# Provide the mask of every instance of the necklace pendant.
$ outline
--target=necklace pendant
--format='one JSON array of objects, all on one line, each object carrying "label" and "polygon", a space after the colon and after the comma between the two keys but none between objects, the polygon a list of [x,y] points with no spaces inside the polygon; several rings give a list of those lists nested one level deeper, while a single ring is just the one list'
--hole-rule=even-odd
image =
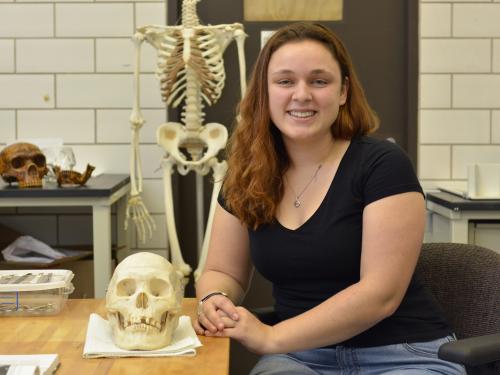
[{"label": "necklace pendant", "polygon": [[[321,169],[322,165],[323,164],[319,164],[315,172],[312,177],[298,195],[297,194],[294,189],[290,186],[291,189],[295,195],[294,206],[295,208],[299,208],[301,205],[300,197],[304,194],[307,189],[316,178],[320,169]],[[284,177],[286,180],[286,175]],[[288,185],[288,180],[287,183]]]}]

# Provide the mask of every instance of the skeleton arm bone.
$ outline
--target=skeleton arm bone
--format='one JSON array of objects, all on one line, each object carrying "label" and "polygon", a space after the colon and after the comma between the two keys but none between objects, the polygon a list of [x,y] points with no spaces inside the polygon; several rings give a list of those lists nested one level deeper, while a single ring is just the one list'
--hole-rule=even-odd
[{"label": "skeleton arm bone", "polygon": [[[140,56],[141,46],[144,40],[144,35],[138,32],[134,35],[133,40],[135,48],[135,62],[133,83],[134,91],[134,96],[133,109],[130,118],[132,133],[132,149],[130,163],[131,185],[131,195],[134,196],[139,194],[142,190],[142,174],[140,162],[139,145],[139,131],[144,122],[140,108],[140,95],[139,80]],[[136,178],[136,170],[138,175]]]},{"label": "skeleton arm bone", "polygon": [[134,78],[133,82],[134,88],[134,100],[132,113],[130,117],[132,132],[132,140],[131,145],[132,147],[130,159],[131,195],[127,203],[125,223],[123,224],[126,230],[128,227],[128,220],[131,219],[136,225],[140,239],[145,242],[146,230],[150,238],[152,235],[152,230],[155,229],[155,224],[141,198],[142,188],[142,169],[140,153],[139,132],[144,122],[140,109],[139,68],[140,70],[140,51],[141,45],[144,40],[144,35],[139,32],[135,34],[133,39],[135,47],[136,62],[134,72]]},{"label": "skeleton arm bone", "polygon": [[239,29],[235,31],[235,36],[237,44],[238,54],[239,67],[240,77],[240,82],[241,96],[243,99],[246,89],[246,64],[244,52],[244,43],[247,36],[243,30]]}]

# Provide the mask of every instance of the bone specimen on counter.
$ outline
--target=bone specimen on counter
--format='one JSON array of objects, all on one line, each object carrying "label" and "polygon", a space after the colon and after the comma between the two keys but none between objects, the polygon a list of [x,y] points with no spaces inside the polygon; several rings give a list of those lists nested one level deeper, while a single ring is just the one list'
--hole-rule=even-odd
[{"label": "bone specimen on counter", "polygon": [[56,177],[58,186],[67,185],[78,185],[83,186],[87,182],[91,175],[95,167],[89,164],[88,163],[86,169],[83,174],[72,170],[63,170],[57,165],[52,168]]},{"label": "bone specimen on counter", "polygon": [[153,253],[141,252],[129,256],[119,263],[115,270],[106,294],[106,305],[108,320],[112,329],[112,339],[116,346],[128,350],[152,350],[162,348],[170,344],[173,333],[178,324],[184,290],[181,283],[182,274],[174,269],[171,263],[161,256]]},{"label": "bone specimen on counter", "polygon": [[43,153],[36,145],[25,142],[18,142],[5,147],[0,153],[0,174],[5,182],[11,184],[17,182],[20,188],[42,187],[43,183],[42,178],[48,173],[48,169],[46,165],[46,159]]}]

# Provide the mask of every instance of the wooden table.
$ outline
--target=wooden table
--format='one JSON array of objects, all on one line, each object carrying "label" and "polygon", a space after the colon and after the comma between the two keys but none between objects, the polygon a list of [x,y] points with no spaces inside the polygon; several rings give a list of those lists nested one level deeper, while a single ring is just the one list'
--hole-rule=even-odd
[{"label": "wooden table", "polygon": [[[0,317],[0,354],[41,354],[58,353],[61,364],[56,375],[69,374],[73,375],[108,374],[130,375],[135,374],[163,374],[216,375],[229,373],[229,338],[198,337],[204,346],[197,348],[197,355],[193,357],[122,358],[112,358],[84,359],[82,356],[89,316],[93,311],[105,317],[104,300],[96,299],[76,299],[68,301],[62,312],[56,316],[34,317]],[[196,303],[195,298],[186,298],[183,302],[183,313],[195,319]]]}]

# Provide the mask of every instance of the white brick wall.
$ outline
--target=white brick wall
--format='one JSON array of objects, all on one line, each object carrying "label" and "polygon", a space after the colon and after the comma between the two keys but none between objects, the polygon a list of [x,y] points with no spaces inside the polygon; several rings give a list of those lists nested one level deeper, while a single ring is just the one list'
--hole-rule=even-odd
[{"label": "white brick wall", "polygon": [[500,9],[499,4],[456,4],[453,8],[453,35],[456,37],[500,37],[500,22],[497,21],[500,19]]},{"label": "white brick wall", "polygon": [[423,37],[447,37],[451,36],[451,4],[445,4],[441,3],[437,4],[430,4],[422,3],[420,9],[420,35]]},{"label": "white brick wall", "polygon": [[450,108],[451,104],[451,74],[420,74],[420,106],[423,108]]},{"label": "white brick wall", "polygon": [[[58,95],[57,98],[57,106],[61,108],[130,108],[133,99],[132,84],[132,74],[66,74],[64,75],[58,75],[56,85]],[[153,74],[143,74],[141,77],[141,94],[140,99],[142,108],[164,108],[159,91],[159,84],[156,78]]]},{"label": "white brick wall", "polygon": [[56,7],[56,19],[55,28],[57,37],[128,37],[132,35],[134,31],[133,24],[133,4],[115,3],[117,4],[58,4]]},{"label": "white brick wall", "polygon": [[7,74],[0,75],[0,108],[54,108],[54,75]]},{"label": "white brick wall", "polygon": [[0,4],[0,38],[41,37],[54,37],[54,21],[53,14],[54,4]]},{"label": "white brick wall", "polygon": [[94,72],[94,41],[89,39],[21,39],[17,41],[16,50],[16,69],[18,73],[33,73],[37,72],[44,73],[50,73],[55,72],[57,73]]},{"label": "white brick wall", "polygon": [[[423,73],[434,73],[489,72],[491,69],[491,45],[490,40],[486,39],[422,39],[420,49],[420,71]],[[464,53],[464,51],[474,51],[474,53]]]},{"label": "white brick wall", "polygon": [[500,74],[492,74],[470,75],[466,74],[464,75],[456,75],[454,78],[453,105],[458,108],[500,108]]},{"label": "white brick wall", "polygon": [[[96,40],[96,60],[97,72],[102,72],[106,73],[113,72],[132,72],[134,67],[134,55],[135,51],[131,38],[103,38]],[[156,67],[156,52],[149,44],[145,43],[142,45],[141,56],[141,72],[154,72]]]},{"label": "white brick wall", "polygon": [[0,144],[10,143],[12,141],[16,139],[16,116],[15,111],[11,110],[0,110]]},{"label": "white brick wall", "polygon": [[495,143],[500,143],[500,111],[495,109],[492,113],[492,143],[497,144]]},{"label": "white brick wall", "polygon": [[493,72],[498,73],[500,73],[500,39],[497,39],[493,40]]},{"label": "white brick wall", "polygon": [[22,139],[33,138],[42,138],[46,137],[53,138],[61,137],[65,143],[94,143],[95,139],[94,128],[95,128],[94,115],[94,111],[90,110],[58,110],[19,110],[17,122],[18,138]]},{"label": "white brick wall", "polygon": [[[83,170],[87,162],[96,165],[96,172],[129,174],[129,162],[131,133],[129,119],[132,103],[132,73],[134,62],[134,46],[131,39],[136,27],[148,24],[166,24],[166,0],[0,0],[0,148],[16,139],[58,137],[73,148],[77,161],[76,170]],[[132,250],[164,251],[167,247],[164,217],[163,196],[161,173],[158,169],[163,152],[156,144],[156,127],[166,121],[166,110],[159,94],[159,85],[155,77],[156,51],[144,42],[141,59],[141,107],[146,122],[141,133],[141,148],[144,182],[143,196],[151,211],[158,228],[153,237],[144,244],[139,244],[132,224],[128,236],[132,241]],[[91,218],[88,210],[65,208],[24,208],[1,210],[0,222],[37,237],[50,244],[88,244],[92,243]],[[116,225],[124,225],[113,221],[113,239]]]},{"label": "white brick wall", "polygon": [[500,162],[500,0],[420,0],[420,48],[419,125],[418,173],[425,189],[432,189],[443,183],[464,187],[466,182],[466,164],[477,162]]},{"label": "white brick wall", "polygon": [[451,174],[450,167],[451,154],[450,150],[450,146],[444,145],[445,146],[422,145],[419,150],[420,154],[419,161],[419,176],[423,179],[449,179]]},{"label": "white brick wall", "polygon": [[164,6],[162,3],[135,3],[136,13],[136,20],[135,27],[140,27],[149,24],[156,24],[161,25],[165,24],[164,14],[163,10]]},{"label": "white brick wall", "polygon": [[0,73],[10,72],[14,72],[14,40],[0,40]]},{"label": "white brick wall", "polygon": [[57,76],[57,81],[56,86],[58,95],[57,100],[57,106],[61,108],[75,108],[79,107],[90,108],[97,108],[101,107],[108,108],[127,108],[132,101],[132,78],[130,74],[67,74]]},{"label": "white brick wall", "polygon": [[457,144],[486,144],[490,142],[490,113],[486,110],[456,110],[422,110],[420,113],[420,139],[422,143]]}]

